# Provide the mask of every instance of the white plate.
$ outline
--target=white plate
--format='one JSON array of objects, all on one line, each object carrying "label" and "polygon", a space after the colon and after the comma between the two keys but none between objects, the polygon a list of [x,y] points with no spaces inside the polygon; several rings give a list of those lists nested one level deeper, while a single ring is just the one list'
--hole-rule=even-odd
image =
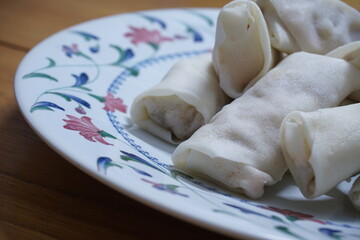
[{"label": "white plate", "polygon": [[351,205],[346,194],[349,188],[350,183],[342,183],[328,195],[314,200],[305,200],[289,176],[276,186],[267,188],[265,196],[260,201],[253,201],[232,193],[192,176],[186,175],[172,169],[170,157],[174,147],[132,126],[128,111],[136,95],[160,81],[171,65],[180,59],[211,51],[214,41],[215,27],[218,9],[166,9],[124,14],[98,19],[75,26],[55,34],[34,47],[22,61],[16,74],[15,85],[16,96],[23,114],[35,131],[53,148],[66,159],[100,181],[125,194],[143,203],[174,216],[218,232],[235,237],[303,239],[355,239],[360,238],[359,215]]}]

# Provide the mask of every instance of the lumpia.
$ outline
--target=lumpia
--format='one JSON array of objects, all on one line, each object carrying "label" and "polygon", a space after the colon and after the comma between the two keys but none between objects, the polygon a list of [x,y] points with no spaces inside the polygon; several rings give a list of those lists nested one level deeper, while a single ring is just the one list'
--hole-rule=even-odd
[{"label": "lumpia", "polygon": [[355,9],[343,2],[338,0],[256,0],[263,13],[269,28],[271,42],[272,46],[282,52],[291,53],[299,51],[303,51],[320,54],[324,54],[336,48],[354,41],[360,40],[360,13]]},{"label": "lumpia", "polygon": [[218,79],[212,65],[211,53],[181,60],[173,66],[160,83],[138,95],[132,104],[130,113],[133,121],[139,126],[145,130],[173,144],[177,144],[191,136],[194,131],[209,121],[214,114],[222,108],[229,100],[229,99],[219,87]]},{"label": "lumpia", "polygon": [[357,103],[339,107],[322,109],[312,112],[301,112],[297,111],[289,113],[282,123],[280,131],[280,142],[285,160],[294,179],[304,196],[308,198],[315,198],[326,193],[342,181],[348,179],[360,171],[360,150],[359,146],[360,138],[360,103]]},{"label": "lumpia", "polygon": [[259,198],[264,194],[264,185],[271,185],[280,180],[287,169],[287,166],[281,152],[279,141],[279,128],[284,117],[293,110],[312,111],[322,108],[335,107],[353,91],[360,89],[360,70],[345,60],[303,52],[298,52],[288,56],[241,96],[226,106],[213,117],[210,122],[199,129],[190,138],[179,145],[175,150],[172,157],[173,162],[176,167],[213,180],[236,191],[240,192],[251,198]]},{"label": "lumpia", "polygon": [[222,8],[218,17],[214,48],[213,53],[213,59],[214,67],[220,79],[220,85],[227,95],[233,98],[239,97],[243,91],[251,86],[267,72],[277,61],[278,55],[276,51],[271,47],[269,35],[266,23],[261,11],[257,4],[250,0],[237,0],[229,3]]}]

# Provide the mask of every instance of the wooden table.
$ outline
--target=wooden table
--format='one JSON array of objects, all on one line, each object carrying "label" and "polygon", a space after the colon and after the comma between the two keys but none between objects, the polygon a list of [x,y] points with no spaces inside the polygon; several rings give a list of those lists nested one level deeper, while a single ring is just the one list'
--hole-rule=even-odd
[{"label": "wooden table", "polygon": [[[221,7],[228,1],[222,0],[185,0],[179,1],[149,0],[126,1],[122,0],[0,0],[0,7],[0,194],[0,239],[168,239],[227,239],[224,236],[199,228],[149,208],[117,192],[98,182],[69,163],[53,151],[39,138],[26,123],[18,109],[13,92],[13,84],[14,74],[20,61],[31,48],[43,39],[56,32],[72,25],[103,16],[133,11],[158,8],[191,7]],[[359,0],[347,0],[347,2],[359,9],[360,4]]]}]

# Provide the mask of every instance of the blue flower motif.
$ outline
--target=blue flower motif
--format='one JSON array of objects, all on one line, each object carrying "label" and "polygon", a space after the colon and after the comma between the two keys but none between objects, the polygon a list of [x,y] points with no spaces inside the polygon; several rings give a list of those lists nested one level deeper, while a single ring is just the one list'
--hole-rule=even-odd
[{"label": "blue flower motif", "polygon": [[53,111],[53,109],[51,108],[58,109],[64,111],[65,111],[65,109],[59,106],[54,103],[46,101],[39,101],[41,102],[36,102],[36,103],[32,105],[30,112],[35,112],[33,111],[41,109]]},{"label": "blue flower motif", "polygon": [[152,177],[153,176],[148,173],[142,170],[138,169],[134,167],[131,167],[133,170],[140,174],[148,177]]},{"label": "blue flower motif", "polygon": [[94,45],[96,46],[89,47],[90,52],[94,53],[98,53],[100,49],[100,45]]},{"label": "blue flower motif", "polygon": [[320,230],[318,231],[330,237],[337,239],[339,239],[339,237],[341,236],[337,235],[343,231],[337,230],[336,230],[328,228],[321,228],[317,229]]},{"label": "blue flower motif", "polygon": [[[97,160],[97,165],[98,171],[104,174],[106,174],[106,172],[109,167],[113,167],[113,166],[117,167],[121,169],[123,169],[123,166],[113,161],[112,160],[111,158],[107,157],[99,157]],[[136,171],[133,167],[129,166],[132,169]],[[142,175],[146,175],[147,176],[146,174],[141,173]]]},{"label": "blue flower motif", "polygon": [[97,160],[97,165],[98,171],[104,174],[106,173],[106,169],[111,165],[112,160],[108,157],[99,157]]},{"label": "blue flower motif", "polygon": [[134,51],[133,53],[132,49],[126,49],[124,52],[122,57],[121,58],[120,62],[123,62],[128,60],[134,57]]},{"label": "blue flower motif", "polygon": [[82,99],[72,95],[66,94],[62,94],[65,96],[72,99],[73,100],[84,106],[88,108],[91,108],[90,104],[86,101]]},{"label": "blue flower motif", "polygon": [[125,155],[123,155],[122,154],[121,159],[127,161],[134,161],[145,165],[157,170],[161,170],[159,169],[157,169],[159,168],[151,164],[147,161],[140,157],[134,154],[126,152],[121,150],[120,152]]},{"label": "blue flower motif", "polygon": [[[107,169],[110,167],[114,166],[122,169],[124,167],[120,164],[115,162],[113,162],[111,158],[107,157],[99,157],[97,160],[97,165],[98,171],[104,174],[106,174]],[[144,176],[148,177],[152,177],[153,176],[144,171],[128,165],[125,165],[130,168],[136,172]]]},{"label": "blue flower motif", "polygon": [[116,50],[117,50],[118,54],[119,54],[119,58],[111,65],[119,65],[128,60],[129,60],[134,57],[134,52],[129,48],[124,50],[124,49],[116,45],[111,45],[109,46]]},{"label": "blue flower motif", "polygon": [[325,222],[326,225],[330,225],[338,227],[350,228],[351,229],[356,229],[360,230],[360,227],[359,226],[355,226],[347,224],[341,224],[329,221],[325,221]]},{"label": "blue flower motif", "polygon": [[242,207],[227,203],[223,203],[223,204],[236,209],[241,211],[242,213],[254,215],[259,216],[270,219],[272,219],[272,218],[268,216],[252,210],[247,209]]},{"label": "blue flower motif", "polygon": [[196,42],[202,42],[203,40],[203,38],[201,34],[193,28],[192,27],[187,25],[187,32],[191,34],[192,34],[193,38],[193,41]]},{"label": "blue flower motif", "polygon": [[86,101],[80,98],[73,95],[63,93],[55,92],[50,92],[47,94],[53,94],[59,96],[63,98],[67,101],[71,101],[72,100],[88,108],[91,108],[90,104]]},{"label": "blue flower motif", "polygon": [[72,75],[75,79],[76,81],[74,85],[72,86],[75,87],[76,87],[86,84],[89,79],[88,75],[87,74],[83,72],[84,73],[80,73],[80,75],[78,75],[72,74]]}]

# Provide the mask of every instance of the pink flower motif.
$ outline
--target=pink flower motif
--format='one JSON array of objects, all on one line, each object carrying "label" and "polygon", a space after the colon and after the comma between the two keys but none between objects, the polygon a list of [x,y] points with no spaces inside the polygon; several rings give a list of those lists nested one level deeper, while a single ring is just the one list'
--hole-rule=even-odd
[{"label": "pink flower motif", "polygon": [[126,113],[127,107],[124,103],[123,105],[123,100],[120,98],[114,98],[113,94],[110,92],[109,91],[106,97],[104,97],[104,103],[105,105],[103,109],[107,111],[113,112],[116,110],[118,110],[124,113]]},{"label": "pink flower motif", "polygon": [[86,112],[85,109],[80,106],[82,105],[80,105],[74,109],[76,110],[74,111],[78,112],[78,113],[83,115],[87,113]]},{"label": "pink flower motif", "polygon": [[71,115],[67,115],[68,119],[70,120],[64,119],[62,120],[68,124],[62,126],[66,129],[75,131],[79,131],[79,134],[89,141],[94,142],[98,141],[99,142],[106,145],[114,145],[107,142],[102,138],[107,137],[109,137],[115,139],[117,139],[115,137],[108,133],[98,128],[92,123],[90,118],[86,116],[81,117],[80,119]]},{"label": "pink flower motif", "polygon": [[126,33],[124,37],[128,37],[132,38],[131,42],[135,45],[139,43],[147,43],[151,45],[155,48],[157,48],[159,44],[165,41],[173,41],[173,39],[171,38],[162,36],[158,30],[156,30],[150,31],[144,28],[138,28],[130,26],[129,27],[132,31],[133,32]]},{"label": "pink flower motif", "polygon": [[79,49],[78,48],[77,44],[72,44],[70,47],[66,45],[63,45],[62,49],[68,57],[72,57],[72,55],[79,55],[80,53]]}]

